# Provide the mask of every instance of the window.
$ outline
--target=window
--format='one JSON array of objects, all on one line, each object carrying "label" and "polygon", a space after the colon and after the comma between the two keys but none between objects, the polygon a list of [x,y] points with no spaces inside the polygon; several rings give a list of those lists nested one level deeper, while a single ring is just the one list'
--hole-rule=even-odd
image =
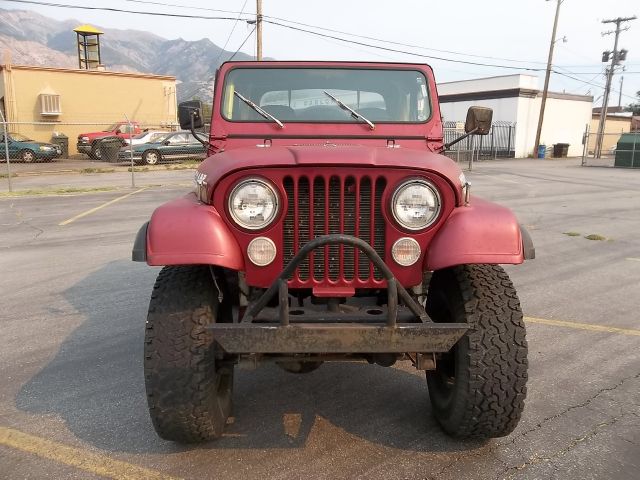
[{"label": "window", "polygon": [[422,72],[411,70],[352,68],[270,68],[256,69],[238,67],[226,74],[222,114],[228,121],[270,122],[237,98],[236,92],[253,101],[283,122],[329,122],[352,123],[359,122],[337,104],[331,97],[335,98],[373,122],[404,123],[419,123],[427,121],[431,114],[427,79]]},{"label": "window", "polygon": [[62,114],[60,95],[50,94],[40,94],[40,111],[41,115],[46,116],[54,116]]}]

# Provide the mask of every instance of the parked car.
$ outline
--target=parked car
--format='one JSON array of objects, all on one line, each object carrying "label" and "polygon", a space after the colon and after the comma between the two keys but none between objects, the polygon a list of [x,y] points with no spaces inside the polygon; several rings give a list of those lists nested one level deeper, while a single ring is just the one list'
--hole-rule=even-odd
[{"label": "parked car", "polygon": [[[492,109],[470,106],[462,135],[445,143],[434,74],[429,65],[373,62],[224,62],[217,72],[207,159],[196,170],[194,191],[157,208],[137,234],[132,253],[133,260],[163,267],[154,285],[145,326],[144,373],[149,411],[156,432],[164,439],[190,443],[220,438],[231,414],[235,366],[273,364],[298,375],[311,372],[327,361],[355,361],[389,367],[401,360],[426,373],[431,409],[413,397],[423,390],[401,388],[387,399],[397,408],[412,401],[434,416],[445,432],[456,437],[488,438],[506,436],[517,426],[524,408],[528,362],[524,320],[516,290],[502,264],[518,264],[535,257],[531,237],[509,209],[470,194],[471,187],[458,165],[441,152],[470,135],[487,135],[491,130]],[[199,128],[203,122],[202,108],[194,101],[179,105],[181,128]],[[242,394],[261,402],[260,394],[245,383]],[[359,403],[335,399],[343,408],[360,409]],[[428,424],[420,414],[405,421]]]},{"label": "parked car", "polygon": [[136,145],[123,147],[119,153],[118,159],[123,161],[130,160],[132,152],[135,163],[153,165],[168,160],[203,159],[206,153],[203,144],[199,141],[188,131],[179,131],[177,132],[167,133],[157,138],[151,143],[147,143]]},{"label": "parked car", "polygon": [[82,133],[77,136],[77,148],[78,152],[88,155],[90,158],[100,160],[102,152],[99,147],[100,145],[99,140],[106,137],[117,136],[121,138],[127,138],[131,135],[137,135],[143,132],[137,122],[131,122],[121,121],[113,124],[104,130],[96,132]]},{"label": "parked car", "polygon": [[161,137],[163,137],[170,133],[165,130],[147,130],[137,135],[132,137],[131,139],[127,136],[123,138],[124,143],[128,145],[130,144],[137,145],[145,143],[153,143],[157,141]]},{"label": "parked car", "polygon": [[[10,158],[17,159],[27,163],[41,160],[50,161],[62,155],[62,151],[60,146],[49,143],[36,141],[18,133],[8,133],[8,149]],[[0,158],[5,159],[6,149],[4,139],[4,134],[0,134]]]}]

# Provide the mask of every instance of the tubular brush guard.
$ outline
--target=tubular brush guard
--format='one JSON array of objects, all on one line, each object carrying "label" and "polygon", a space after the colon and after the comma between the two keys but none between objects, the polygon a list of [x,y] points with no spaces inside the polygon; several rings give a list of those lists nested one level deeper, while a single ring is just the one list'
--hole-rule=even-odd
[{"label": "tubular brush guard", "polygon": [[[241,322],[214,324],[206,328],[211,330],[218,344],[228,353],[284,353],[288,354],[305,353],[432,353],[449,351],[468,329],[467,323],[434,323],[423,309],[396,280],[391,271],[374,249],[363,240],[349,235],[333,234],[318,237],[305,244],[292,259],[273,283],[255,302],[250,303]],[[287,280],[303,260],[314,250],[329,244],[351,245],[366,254],[387,280],[387,322],[381,322],[375,315],[360,312],[316,312],[303,315],[294,315],[295,321],[291,320]],[[265,308],[277,293],[280,306],[276,309]],[[261,315],[262,310],[273,310]],[[399,299],[405,304],[399,306]]]}]

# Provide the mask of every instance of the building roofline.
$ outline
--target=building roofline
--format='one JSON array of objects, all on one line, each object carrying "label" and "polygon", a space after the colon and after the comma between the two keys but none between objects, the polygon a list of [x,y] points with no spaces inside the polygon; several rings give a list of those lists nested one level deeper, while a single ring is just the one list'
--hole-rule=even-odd
[{"label": "building roofline", "polygon": [[513,77],[520,76],[524,76],[528,77],[537,78],[537,76],[531,74],[515,73],[517,74],[495,75],[496,76],[480,77],[467,79],[445,82],[438,82],[438,85],[445,85],[459,83],[476,81],[483,80],[501,78]]},{"label": "building roofline", "polygon": [[43,72],[54,72],[76,74],[98,75],[134,78],[144,78],[171,81],[176,81],[176,77],[164,75],[138,73],[132,72],[121,72],[102,70],[69,69],[68,68],[48,67],[10,64],[8,69],[6,64],[0,64],[0,71],[9,69],[38,71]]},{"label": "building roofline", "polygon": [[[508,89],[476,91],[462,93],[448,94],[439,94],[440,103],[448,103],[466,101],[471,101],[522,97],[529,98],[535,98],[541,96],[541,91],[536,89],[516,88]],[[548,98],[586,102],[593,103],[593,96],[579,95],[556,92],[548,92]]]}]

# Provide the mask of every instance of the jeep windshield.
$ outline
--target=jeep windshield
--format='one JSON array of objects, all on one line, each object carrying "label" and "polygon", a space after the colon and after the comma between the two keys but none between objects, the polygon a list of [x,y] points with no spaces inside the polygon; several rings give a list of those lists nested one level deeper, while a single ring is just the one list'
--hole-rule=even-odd
[{"label": "jeep windshield", "polygon": [[416,70],[356,68],[251,68],[238,67],[230,71],[225,78],[224,92],[221,106],[223,119],[234,122],[272,122],[236,96],[239,91],[254,102],[257,106],[283,122],[332,123],[363,123],[362,119],[343,108],[330,97],[334,97],[359,115],[375,123],[422,123],[427,121],[431,115],[427,80],[422,72]]}]

